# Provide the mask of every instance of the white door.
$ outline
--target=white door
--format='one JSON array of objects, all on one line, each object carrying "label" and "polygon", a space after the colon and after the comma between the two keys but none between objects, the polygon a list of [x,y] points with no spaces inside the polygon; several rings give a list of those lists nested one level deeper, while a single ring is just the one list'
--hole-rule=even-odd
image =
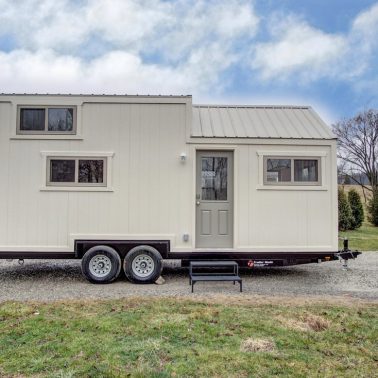
[{"label": "white door", "polygon": [[198,248],[229,248],[233,247],[233,152],[207,151],[197,151],[196,160],[196,246]]}]

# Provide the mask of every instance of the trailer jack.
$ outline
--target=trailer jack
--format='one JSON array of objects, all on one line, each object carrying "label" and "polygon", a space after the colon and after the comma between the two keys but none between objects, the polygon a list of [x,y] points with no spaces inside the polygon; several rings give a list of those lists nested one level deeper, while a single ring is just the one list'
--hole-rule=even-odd
[{"label": "trailer jack", "polygon": [[349,248],[349,242],[347,238],[343,238],[343,250],[339,251],[335,256],[339,259],[342,264],[342,269],[344,270],[348,270],[348,260],[350,259],[354,259],[359,255],[362,253],[358,251],[351,251]]},{"label": "trailer jack", "polygon": [[342,264],[342,269],[346,271],[348,270],[348,259],[340,259],[340,263]]}]

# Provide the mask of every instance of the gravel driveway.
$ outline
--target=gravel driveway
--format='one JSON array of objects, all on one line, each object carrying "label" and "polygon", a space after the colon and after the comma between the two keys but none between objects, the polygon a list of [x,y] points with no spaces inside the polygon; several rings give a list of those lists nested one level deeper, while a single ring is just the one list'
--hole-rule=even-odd
[{"label": "gravel driveway", "polygon": [[123,279],[108,285],[95,285],[88,283],[81,274],[80,261],[72,260],[26,260],[24,265],[20,266],[16,260],[9,262],[0,259],[0,302],[8,300],[19,300],[50,301],[64,299],[89,299],[120,298],[130,296],[190,296],[237,295],[243,297],[254,295],[312,297],[334,296],[378,301],[378,252],[365,252],[355,260],[350,262],[348,271],[342,270],[340,262],[336,261],[318,264],[311,264],[280,268],[266,268],[242,272],[243,284],[243,294],[238,293],[238,284],[234,286],[230,283],[217,282],[196,283],[194,295],[190,294],[187,270],[167,268],[163,271],[163,276],[166,281],[164,285],[138,285],[132,284]]}]

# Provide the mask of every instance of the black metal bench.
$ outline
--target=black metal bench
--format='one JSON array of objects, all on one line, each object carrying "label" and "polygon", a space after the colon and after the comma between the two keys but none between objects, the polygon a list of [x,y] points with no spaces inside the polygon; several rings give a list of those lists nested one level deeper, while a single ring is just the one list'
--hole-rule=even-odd
[{"label": "black metal bench", "polygon": [[[240,288],[240,292],[242,292],[242,280],[239,275],[239,268],[238,264],[234,261],[191,261],[189,267],[189,283],[191,286],[191,291],[193,294],[193,288],[195,283],[199,281],[205,282],[206,281],[232,281],[234,285],[238,281]],[[216,271],[218,272],[203,272],[202,268],[232,268],[232,272],[228,271],[224,272]],[[199,270],[194,271],[197,267]]]}]

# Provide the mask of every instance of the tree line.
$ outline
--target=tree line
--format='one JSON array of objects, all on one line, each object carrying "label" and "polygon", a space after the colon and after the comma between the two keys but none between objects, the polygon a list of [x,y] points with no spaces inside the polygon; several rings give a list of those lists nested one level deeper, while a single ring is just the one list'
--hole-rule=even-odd
[{"label": "tree line", "polygon": [[[349,119],[345,119],[332,126],[333,130],[338,139],[338,152],[339,164],[338,169],[342,176],[350,182],[356,184],[360,185],[365,196],[365,191],[370,194],[366,197],[367,205],[368,219],[374,226],[378,226],[378,120],[378,110],[374,109],[370,109],[360,113]],[[363,208],[359,194],[355,190],[351,190],[347,196],[342,189],[339,189],[339,230],[354,229],[360,226],[364,218]]]}]

